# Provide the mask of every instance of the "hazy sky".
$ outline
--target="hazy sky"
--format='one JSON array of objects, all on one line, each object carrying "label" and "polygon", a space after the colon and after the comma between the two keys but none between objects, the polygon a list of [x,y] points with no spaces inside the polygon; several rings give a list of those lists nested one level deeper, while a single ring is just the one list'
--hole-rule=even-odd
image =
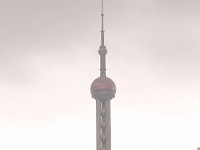
[{"label": "hazy sky", "polygon": [[[97,52],[100,44],[100,0],[0,0],[0,150],[7,150],[70,150],[78,150],[83,149],[94,150],[96,142],[95,109],[95,100],[91,98],[90,87],[93,80],[99,76],[99,57]],[[107,61],[107,73],[115,82],[117,86],[116,98],[112,100],[112,150],[118,150],[126,149],[131,150],[179,150],[195,150],[200,144],[200,0],[105,0],[105,42],[108,50]]]}]

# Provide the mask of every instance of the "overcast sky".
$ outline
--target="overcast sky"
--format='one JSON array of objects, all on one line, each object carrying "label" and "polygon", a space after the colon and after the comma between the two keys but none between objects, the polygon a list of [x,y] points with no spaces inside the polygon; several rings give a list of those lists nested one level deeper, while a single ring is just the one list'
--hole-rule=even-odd
[{"label": "overcast sky", "polygon": [[[91,98],[90,87],[93,80],[99,76],[99,61],[98,50],[100,43],[100,0],[0,0],[0,150],[7,150],[70,150],[76,150],[85,149],[92,150],[96,149],[95,100]],[[200,143],[200,0],[105,0],[105,43],[108,49],[107,60],[107,75],[115,81],[117,88],[116,98],[112,100],[112,150],[120,150],[124,149],[131,150],[196,150]]]}]

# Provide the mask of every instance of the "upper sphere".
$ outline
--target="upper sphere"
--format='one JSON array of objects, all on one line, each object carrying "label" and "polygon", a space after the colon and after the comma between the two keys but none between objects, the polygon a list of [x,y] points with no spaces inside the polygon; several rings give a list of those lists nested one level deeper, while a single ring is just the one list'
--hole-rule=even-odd
[{"label": "upper sphere", "polygon": [[106,46],[100,46],[99,50],[98,51],[99,55],[106,55],[107,53],[107,51]]},{"label": "upper sphere", "polygon": [[91,85],[91,90],[90,88],[92,96],[94,97],[95,94],[99,94],[103,92],[107,92],[105,93],[110,94],[114,96],[116,92],[116,86],[115,84],[110,78],[106,77],[100,77],[96,79],[95,79]]}]

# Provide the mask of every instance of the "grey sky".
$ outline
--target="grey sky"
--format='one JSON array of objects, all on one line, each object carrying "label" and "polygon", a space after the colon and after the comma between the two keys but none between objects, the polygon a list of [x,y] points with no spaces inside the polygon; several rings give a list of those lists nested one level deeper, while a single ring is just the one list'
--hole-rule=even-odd
[{"label": "grey sky", "polygon": [[[132,138],[139,142],[146,142],[154,130],[161,139],[168,134],[161,130],[177,131],[173,136],[179,138],[184,131],[188,137],[176,145],[168,139],[170,144],[174,145],[174,149],[166,146],[165,140],[153,140],[156,144],[160,143],[160,147],[173,150],[180,144],[190,139],[188,147],[200,145],[200,130],[198,123],[200,124],[200,68],[200,1],[196,0],[137,0],[109,1],[105,0],[105,42],[108,49],[107,62],[107,73],[115,82],[117,86],[116,98],[112,102],[112,108],[114,149],[118,150],[117,130],[121,134],[130,138],[120,128],[124,127],[129,128],[131,133],[135,133]],[[75,0],[1,0],[0,7],[0,122],[6,126],[20,122],[30,122],[44,126],[49,126],[60,117],[70,124],[81,122],[83,126],[92,126],[93,137],[87,137],[92,140],[95,133],[95,101],[91,98],[89,89],[92,82],[99,74],[99,57],[97,51],[100,44],[100,2],[92,0],[79,1]],[[136,148],[145,149],[135,144],[132,148],[128,145],[130,149]],[[150,122],[148,127],[140,124]],[[181,130],[176,128],[183,124]],[[156,130],[157,125],[163,126]],[[0,126],[3,132],[5,126]],[[122,117],[124,122],[119,123]],[[130,144],[132,139],[127,140]],[[146,138],[142,139],[143,134]]]}]

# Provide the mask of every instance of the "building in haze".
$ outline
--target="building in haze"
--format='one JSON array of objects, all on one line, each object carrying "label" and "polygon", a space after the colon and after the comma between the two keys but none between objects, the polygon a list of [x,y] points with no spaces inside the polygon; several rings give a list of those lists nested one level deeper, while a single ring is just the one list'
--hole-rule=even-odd
[{"label": "building in haze", "polygon": [[100,77],[96,78],[91,85],[91,92],[92,96],[96,101],[96,149],[99,150],[111,150],[111,129],[110,110],[110,100],[115,97],[116,90],[116,86],[114,82],[109,78],[106,75],[106,58],[107,50],[105,45],[104,44],[104,21],[103,4],[103,0],[102,1],[102,10],[101,17],[102,21],[101,38],[101,44],[99,49],[98,52],[100,56]]}]

